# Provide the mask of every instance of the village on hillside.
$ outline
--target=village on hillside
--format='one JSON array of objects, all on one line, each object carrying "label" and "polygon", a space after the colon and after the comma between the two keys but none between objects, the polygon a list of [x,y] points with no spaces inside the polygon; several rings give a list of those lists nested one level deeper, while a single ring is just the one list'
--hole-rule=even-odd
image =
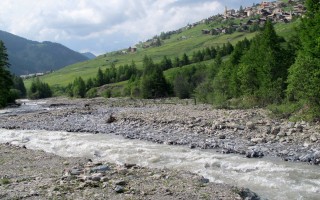
[{"label": "village on hillside", "polygon": [[[279,0],[277,1],[262,1],[261,3],[252,5],[252,6],[243,8],[242,5],[239,10],[225,8],[223,14],[218,14],[186,26],[181,28],[177,30],[167,32],[155,37],[137,45],[121,51],[120,54],[134,53],[140,48],[147,48],[152,47],[159,46],[159,39],[164,40],[170,38],[170,35],[181,33],[182,31],[193,28],[201,24],[209,24],[216,22],[221,22],[221,27],[215,27],[211,29],[201,29],[202,34],[213,35],[230,34],[236,31],[241,32],[253,32],[258,30],[268,20],[269,20],[275,23],[289,23],[296,18],[303,15],[305,13],[306,9],[304,5],[304,0],[288,0],[288,4],[283,1]],[[181,36],[181,41],[188,38],[185,36]],[[230,21],[232,23],[225,23]],[[236,23],[237,20],[240,23]]]},{"label": "village on hillside", "polygon": [[292,21],[296,17],[302,16],[305,13],[306,9],[303,4],[303,0],[289,0],[288,3],[281,1],[263,1],[259,4],[254,5],[250,7],[242,8],[241,6],[239,10],[232,9],[228,10],[226,6],[224,13],[219,15],[213,16],[188,26],[191,28],[203,23],[207,24],[218,19],[229,20],[236,20],[238,19],[242,21],[247,20],[245,23],[233,24],[226,27],[214,28],[210,30],[206,29],[202,30],[202,33],[205,34],[217,35],[222,34],[231,33],[235,31],[246,31],[250,29],[250,26],[256,25],[259,26],[264,24],[268,20],[269,20],[275,23],[288,23]]}]

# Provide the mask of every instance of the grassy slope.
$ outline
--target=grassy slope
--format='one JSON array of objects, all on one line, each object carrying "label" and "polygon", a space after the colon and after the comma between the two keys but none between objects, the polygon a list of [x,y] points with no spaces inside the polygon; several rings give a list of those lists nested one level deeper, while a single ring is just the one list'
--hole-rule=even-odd
[{"label": "grassy slope", "polygon": [[[182,53],[187,53],[187,55],[191,55],[194,50],[201,50],[206,47],[213,46],[218,46],[229,41],[234,45],[240,40],[244,39],[245,37],[249,39],[253,37],[256,33],[241,33],[237,32],[230,35],[213,36],[209,35],[203,35],[201,32],[202,29],[213,28],[208,25],[202,24],[191,29],[183,31],[182,33],[172,35],[170,39],[164,41],[163,45],[159,47],[155,47],[144,49],[138,49],[139,52],[122,55],[117,55],[113,52],[100,56],[95,59],[71,65],[50,74],[41,77],[41,80],[52,86],[58,85],[59,86],[65,86],[70,83],[73,82],[74,78],[80,76],[85,79],[96,76],[97,70],[99,67],[103,69],[111,65],[111,61],[116,61],[116,66],[127,64],[131,64],[132,59],[138,67],[142,67],[142,60],[145,55],[151,56],[155,62],[159,62],[164,56],[168,56],[169,58],[173,58],[177,56],[181,57]],[[279,35],[286,37],[292,33],[292,29],[297,22],[289,24],[277,24],[276,29]],[[29,88],[31,81],[30,79],[25,81],[26,88]],[[181,36],[185,36],[187,39],[181,41]]]}]

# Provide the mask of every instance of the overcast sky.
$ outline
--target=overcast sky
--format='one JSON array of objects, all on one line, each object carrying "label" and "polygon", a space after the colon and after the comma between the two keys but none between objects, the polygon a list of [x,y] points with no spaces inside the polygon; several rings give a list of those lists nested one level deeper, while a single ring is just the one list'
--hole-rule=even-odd
[{"label": "overcast sky", "polygon": [[249,6],[260,1],[254,0],[0,0],[0,30],[6,31],[34,41],[50,41],[60,43],[76,51],[83,52],[89,51],[97,55],[108,52],[125,48],[132,46],[140,41],[144,41],[163,31],[175,30],[186,25],[219,13],[223,13],[225,7],[239,9],[240,5],[244,7]]}]

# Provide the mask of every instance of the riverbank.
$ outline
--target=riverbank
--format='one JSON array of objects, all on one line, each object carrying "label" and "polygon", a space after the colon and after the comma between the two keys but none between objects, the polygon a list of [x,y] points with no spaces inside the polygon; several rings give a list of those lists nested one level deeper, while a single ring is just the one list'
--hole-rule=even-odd
[{"label": "riverbank", "polygon": [[105,162],[92,162],[85,158],[72,158],[62,157],[41,151],[32,150],[8,144],[0,144],[0,199],[160,199],[243,199],[249,196],[251,200],[256,198],[255,194],[248,190],[235,188],[228,185],[212,183],[207,179],[195,174],[186,171],[163,169],[150,169],[131,164],[118,165]]},{"label": "riverbank", "polygon": [[231,153],[242,154],[248,158],[253,158],[267,156],[278,157],[287,161],[304,162],[319,165],[320,161],[320,124],[310,124],[306,122],[299,122],[295,123],[284,120],[276,120],[268,117],[268,111],[261,109],[237,110],[220,110],[214,109],[209,105],[193,105],[193,101],[189,100],[164,99],[160,100],[110,99],[98,98],[89,100],[79,99],[74,100],[58,98],[53,98],[29,103],[25,101],[19,110],[3,113],[0,117],[0,127],[7,129],[21,129],[78,132],[99,133],[112,133],[130,139],[146,140],[162,144],[177,145],[186,145],[191,148],[214,149],[222,153]]}]

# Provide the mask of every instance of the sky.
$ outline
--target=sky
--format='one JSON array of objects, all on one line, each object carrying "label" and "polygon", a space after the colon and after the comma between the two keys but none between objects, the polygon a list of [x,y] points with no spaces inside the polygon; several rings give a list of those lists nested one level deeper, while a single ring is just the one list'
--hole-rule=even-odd
[{"label": "sky", "polygon": [[163,32],[175,30],[213,15],[224,12],[225,6],[229,8],[239,9],[240,5],[246,7],[259,2],[258,0],[0,0],[0,29],[28,39],[41,42],[48,41],[60,43],[75,51],[82,52],[91,52],[97,55],[126,48],[133,46],[141,41],[145,41]]}]

